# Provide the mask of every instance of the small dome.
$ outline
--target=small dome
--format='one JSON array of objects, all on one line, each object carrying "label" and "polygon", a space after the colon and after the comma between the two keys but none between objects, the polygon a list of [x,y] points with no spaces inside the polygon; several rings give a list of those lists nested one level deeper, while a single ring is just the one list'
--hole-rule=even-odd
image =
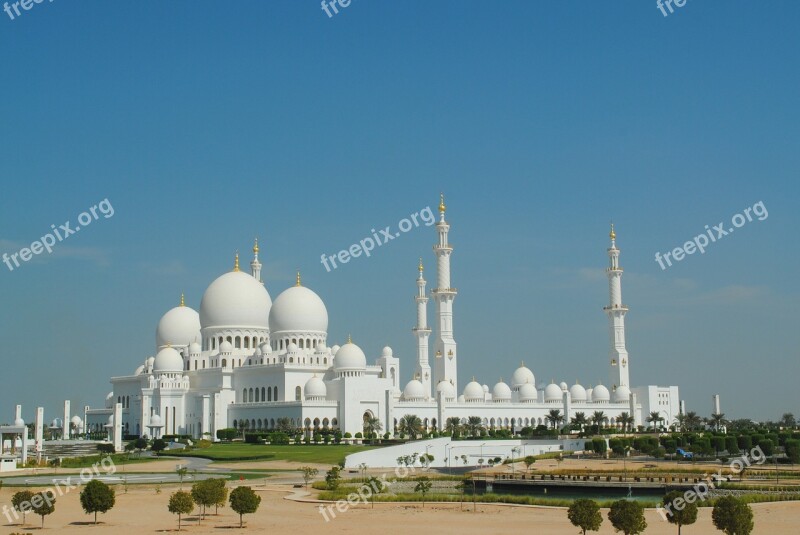
[{"label": "small dome", "polygon": [[571,400],[574,402],[583,402],[587,400],[587,394],[585,389],[581,385],[577,383],[571,387],[569,391],[570,392]]},{"label": "small dome", "polygon": [[232,352],[233,348],[232,344],[229,341],[225,340],[220,344],[219,349],[220,354],[228,354]]},{"label": "small dome", "polygon": [[272,353],[272,348],[270,344],[266,342],[265,342],[261,344],[260,348],[261,352],[263,355],[267,355]]},{"label": "small dome", "polygon": [[487,394],[489,393],[489,389],[488,385],[484,384],[483,386],[482,384],[482,390],[483,390],[485,394]]},{"label": "small dome", "polygon": [[474,380],[467,384],[463,392],[464,399],[469,402],[480,401],[484,401],[485,397],[485,393],[481,385]]},{"label": "small dome", "polygon": [[366,358],[364,352],[356,344],[349,342],[340,347],[334,356],[334,369],[343,371],[350,370],[364,370],[366,367]]},{"label": "small dome", "polygon": [[171,309],[163,315],[158,324],[156,331],[156,335],[157,349],[170,345],[181,347],[188,346],[192,341],[200,338],[200,318],[198,313],[190,307],[184,306],[178,306]]},{"label": "small dome", "polygon": [[258,357],[262,356],[262,351],[260,347],[256,347],[255,351],[254,351],[253,355]]},{"label": "small dome", "polygon": [[107,420],[107,427],[113,427],[114,423],[114,419],[113,414],[111,416],[110,414]]},{"label": "small dome", "polygon": [[519,387],[519,402],[532,402],[537,400],[538,395],[537,391],[535,387],[532,383],[526,383]]},{"label": "small dome", "polygon": [[321,343],[316,347],[315,352],[315,354],[320,355],[325,355],[329,354],[329,349],[325,346],[326,345]]},{"label": "small dome", "polygon": [[25,425],[25,423],[23,419],[21,418],[15,419],[14,426],[19,427],[24,427]]},{"label": "small dome", "polygon": [[594,403],[603,402],[607,402],[610,400],[610,396],[609,392],[607,388],[601,384],[593,388],[592,395],[592,400]]},{"label": "small dome", "polygon": [[151,371],[155,361],[155,357],[150,356],[146,361],[146,367],[150,369]]},{"label": "small dome", "polygon": [[382,356],[385,357],[392,357],[393,355],[393,351],[391,347],[387,346],[385,346],[382,350]]},{"label": "small dome", "polygon": [[114,396],[113,392],[109,392],[106,397],[105,400],[105,408],[108,409],[113,408],[114,402]]},{"label": "small dome", "polygon": [[192,355],[198,355],[200,354],[202,350],[202,346],[198,343],[196,342],[192,342],[189,346],[189,354]]},{"label": "small dome", "polygon": [[566,382],[561,382],[559,386],[561,388],[562,392],[564,392],[568,391],[568,386]]},{"label": "small dome", "polygon": [[298,346],[297,344],[292,342],[288,344],[287,349],[288,352],[295,352],[298,350]]},{"label": "small dome", "polygon": [[545,389],[544,394],[544,402],[558,402],[562,400],[563,391],[560,386],[554,383],[550,383]]},{"label": "small dome", "polygon": [[517,389],[526,383],[531,383],[529,384],[535,385],[535,378],[533,372],[528,368],[521,364],[521,366],[515,370],[512,376],[511,383],[512,388]]},{"label": "small dome", "polygon": [[140,375],[144,373],[145,367],[144,365],[141,365],[137,367],[133,375],[136,376]]},{"label": "small dome", "polygon": [[623,385],[616,388],[614,392],[613,397],[614,402],[628,402],[630,398],[631,392],[629,388]]},{"label": "small dome", "polygon": [[418,380],[415,379],[408,382],[403,392],[403,396],[404,400],[415,400],[413,401],[421,400],[425,398],[425,392],[422,383]]},{"label": "small dome", "polygon": [[326,334],[328,326],[328,315],[327,310],[322,300],[315,292],[304,286],[295,286],[289,288],[281,293],[274,302],[269,313],[269,325],[271,336],[275,337],[283,333],[290,333],[297,332]]},{"label": "small dome", "polygon": [[502,401],[510,401],[512,396],[510,387],[504,382],[500,381],[493,387],[492,394],[492,399],[497,402]]},{"label": "small dome", "polygon": [[454,386],[448,381],[443,380],[438,383],[436,388],[437,394],[442,391],[446,400],[451,400],[456,398],[456,391]]},{"label": "small dome", "polygon": [[306,382],[304,389],[306,399],[320,398],[324,399],[327,395],[327,388],[323,380],[319,378],[315,375]]},{"label": "small dome", "polygon": [[165,347],[159,351],[155,358],[153,370],[156,372],[183,372],[183,359],[176,349],[169,347]]},{"label": "small dome", "polygon": [[269,329],[268,319],[272,302],[270,297],[264,286],[249,274],[241,271],[231,271],[220,276],[209,285],[202,298],[199,315],[202,328],[215,327],[248,327],[262,329]]},{"label": "small dome", "polygon": [[336,355],[341,346],[338,345],[334,345],[334,346],[329,349],[331,349],[331,353],[332,355]]},{"label": "small dome", "polygon": [[70,422],[76,426],[77,427],[81,425],[82,423],[82,419],[78,416],[76,415],[71,418]]},{"label": "small dome", "polygon": [[158,414],[154,414],[150,419],[150,427],[161,427],[162,425],[162,421],[159,415]]}]

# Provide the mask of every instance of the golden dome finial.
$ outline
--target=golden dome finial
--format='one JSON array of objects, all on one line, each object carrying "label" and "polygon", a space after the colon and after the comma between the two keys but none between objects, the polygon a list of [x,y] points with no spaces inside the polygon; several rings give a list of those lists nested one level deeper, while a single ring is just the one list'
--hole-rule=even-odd
[{"label": "golden dome finial", "polygon": [[235,254],[235,259],[234,270],[232,271],[236,272],[240,271],[239,262],[239,256],[238,249]]},{"label": "golden dome finial", "polygon": [[259,252],[258,237],[256,237],[254,241],[253,252],[254,254],[258,254]]},{"label": "golden dome finial", "polygon": [[348,344],[352,344],[352,339],[350,334],[348,334],[348,338],[347,342]]},{"label": "golden dome finial", "polygon": [[616,236],[616,235],[613,222],[611,224],[611,230],[609,236],[612,240],[615,240]]},{"label": "golden dome finial", "polygon": [[420,256],[418,267],[418,271],[421,273],[422,273],[424,269],[422,259]]},{"label": "golden dome finial", "polygon": [[185,306],[185,297],[183,291],[181,294],[180,302],[180,306],[183,307]]},{"label": "golden dome finial", "polygon": [[446,210],[446,206],[444,201],[444,197],[443,193],[440,193],[440,200],[439,209],[440,213],[444,213]]},{"label": "golden dome finial", "polygon": [[296,286],[299,287],[301,286],[301,277],[300,272],[298,269],[296,276]]}]

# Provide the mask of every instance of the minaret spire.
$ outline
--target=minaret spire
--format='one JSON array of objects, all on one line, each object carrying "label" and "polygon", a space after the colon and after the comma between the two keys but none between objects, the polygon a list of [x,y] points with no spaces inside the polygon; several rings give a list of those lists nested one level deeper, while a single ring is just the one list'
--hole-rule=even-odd
[{"label": "minaret spire", "polygon": [[240,271],[239,262],[239,256],[238,249],[235,254],[235,260],[233,272],[238,272]]},{"label": "minaret spire", "polygon": [[431,294],[436,303],[436,316],[437,336],[435,341],[436,357],[434,365],[434,385],[438,385],[439,381],[446,380],[458,389],[457,372],[457,349],[453,331],[453,303],[458,291],[452,287],[450,276],[450,259],[453,249],[448,240],[450,226],[445,219],[446,207],[443,194],[441,194],[439,208],[441,219],[436,225],[438,237],[438,242],[433,248],[437,258],[437,283],[438,287],[432,290]]},{"label": "minaret spire", "polygon": [[616,245],[616,233],[612,222],[609,236],[611,244],[607,251],[609,259],[609,266],[606,271],[609,281],[609,306],[603,307],[609,319],[610,339],[609,361],[611,377],[611,388],[622,386],[630,387],[629,376],[629,360],[625,340],[625,331],[624,318],[629,308],[623,304],[621,294],[621,278],[623,270],[619,263],[620,251]]},{"label": "minaret spire", "polygon": [[254,257],[250,264],[251,268],[251,275],[257,280],[263,284],[263,282],[261,279],[261,269],[262,265],[259,261],[259,249],[258,238],[256,237],[254,241],[253,251]]},{"label": "minaret spire", "polygon": [[431,369],[429,359],[429,339],[431,331],[427,324],[427,306],[428,298],[426,294],[426,281],[424,278],[424,270],[421,257],[418,267],[419,275],[417,281],[417,285],[418,291],[415,299],[417,306],[417,325],[412,331],[417,338],[417,362],[415,375],[422,384],[428,396],[433,396],[435,385],[431,385]]}]

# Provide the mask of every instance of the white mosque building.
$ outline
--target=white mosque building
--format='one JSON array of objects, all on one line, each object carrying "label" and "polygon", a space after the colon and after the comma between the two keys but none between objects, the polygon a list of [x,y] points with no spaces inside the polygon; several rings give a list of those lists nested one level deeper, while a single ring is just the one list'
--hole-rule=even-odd
[{"label": "white mosque building", "polygon": [[[336,429],[356,435],[367,417],[379,417],[385,431],[393,432],[400,417],[415,413],[428,429],[443,429],[448,418],[479,416],[486,427],[518,430],[527,426],[547,425],[549,411],[558,409],[566,422],[579,411],[589,416],[602,410],[610,426],[619,425],[617,419],[623,412],[633,416],[637,426],[652,412],[658,412],[667,424],[672,423],[680,408],[678,386],[630,386],[630,360],[626,349],[624,319],[628,309],[622,302],[620,255],[612,225],[608,270],[610,302],[605,308],[610,328],[609,385],[586,386],[551,383],[538,385],[533,371],[523,364],[510,374],[510,384],[500,381],[491,387],[471,379],[459,393],[457,344],[454,335],[454,301],[458,292],[450,282],[452,247],[448,241],[450,226],[445,217],[446,209],[442,198],[436,232],[437,287],[428,292],[421,260],[416,285],[417,319],[412,331],[418,342],[411,381],[401,386],[401,360],[386,346],[374,360],[349,338],[343,345],[327,345],[328,312],[322,299],[297,278],[296,285],[281,292],[273,302],[261,279],[258,242],[254,247],[250,275],[240,270],[237,254],[233,270],[215,279],[203,294],[199,313],[181,302],[161,318],[156,329],[156,354],[146,359],[132,374],[111,378],[113,388],[103,409],[85,408],[86,430],[101,431],[113,426],[114,413],[120,414],[122,434],[153,437],[178,434],[216,439],[216,430],[248,424],[249,430],[271,430],[280,418],[288,418],[294,427],[305,430]],[[428,324],[428,299],[435,301],[434,326]],[[433,334],[433,364],[429,354],[429,338]]]}]

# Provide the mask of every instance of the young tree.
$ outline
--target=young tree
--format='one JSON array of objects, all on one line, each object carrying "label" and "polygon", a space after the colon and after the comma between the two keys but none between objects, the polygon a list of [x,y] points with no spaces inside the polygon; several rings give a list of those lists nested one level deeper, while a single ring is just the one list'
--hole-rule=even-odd
[{"label": "young tree", "polygon": [[180,487],[182,490],[182,483],[184,478],[187,474],[189,469],[184,466],[179,466],[176,470],[176,474],[178,475],[180,483]]},{"label": "young tree", "polygon": [[230,499],[231,508],[240,515],[240,528],[243,527],[243,515],[255,513],[260,505],[261,499],[249,486],[241,486],[243,487],[238,487],[231,492]]},{"label": "young tree", "polygon": [[165,450],[167,446],[166,442],[164,440],[160,439],[155,439],[157,440],[154,440],[151,446],[151,450],[158,455],[158,453]]},{"label": "young tree", "polygon": [[213,489],[209,483],[210,480],[206,480],[202,481],[198,481],[192,485],[190,493],[193,500],[200,508],[201,521],[205,516],[207,507],[214,504]]},{"label": "young tree", "polygon": [[34,495],[31,491],[24,490],[15,493],[12,497],[12,507],[23,515],[23,521],[22,525],[24,525],[26,521],[26,517],[27,513],[32,511],[32,507],[31,502]]},{"label": "young tree", "polygon": [[32,511],[42,518],[41,524],[43,529],[45,516],[52,514],[55,510],[55,505],[56,501],[55,494],[51,491],[45,491],[34,495],[31,500]]},{"label": "young tree", "polygon": [[598,504],[595,501],[587,499],[579,499],[574,501],[568,510],[568,518],[572,524],[582,530],[583,535],[588,531],[598,531],[603,521]]},{"label": "young tree", "polygon": [[422,503],[423,509],[425,504],[425,498],[426,494],[431,490],[432,484],[428,477],[423,476],[418,479],[414,491],[421,493],[423,498]]},{"label": "young tree", "polygon": [[318,470],[315,468],[307,466],[303,466],[300,470],[301,470],[305,484],[307,489],[310,481],[312,479],[318,474]]},{"label": "young tree", "polygon": [[218,507],[224,507],[228,498],[228,489],[226,485],[226,480],[223,478],[209,479],[209,484],[212,488],[213,504],[215,507],[215,515],[218,515]]},{"label": "young tree", "polygon": [[536,460],[535,456],[529,456],[531,455],[524,457],[524,462],[526,466],[526,469],[528,473],[530,472],[530,468],[536,461]]},{"label": "young tree", "polygon": [[696,502],[686,502],[680,511],[674,506],[678,498],[683,499],[683,493],[677,491],[673,491],[665,495],[662,502],[664,506],[671,506],[667,514],[667,521],[678,526],[678,534],[681,535],[681,527],[685,525],[690,525],[696,522],[698,514],[698,507]]},{"label": "young tree", "polygon": [[169,512],[178,515],[178,529],[180,532],[181,526],[181,521],[182,515],[189,514],[194,510],[195,504],[193,499],[190,493],[183,491],[178,491],[170,496],[168,507]]},{"label": "young tree", "polygon": [[751,507],[746,503],[740,499],[732,496],[726,496],[718,499],[715,504],[712,511],[712,521],[715,527],[727,535],[749,535],[752,531],[754,527],[753,514]]},{"label": "young tree", "polygon": [[115,504],[115,491],[110,486],[103,482],[96,479],[93,479],[85,485],[80,494],[80,500],[82,508],[86,514],[90,514],[94,513],[94,524],[97,524],[97,513],[99,512],[104,514],[113,508]]},{"label": "young tree", "polygon": [[372,505],[373,510],[376,496],[384,491],[385,487],[381,481],[375,476],[370,476],[367,482],[372,491],[372,500],[371,498]]},{"label": "young tree", "polygon": [[608,516],[610,522],[617,531],[621,531],[626,535],[637,535],[643,532],[647,528],[647,523],[644,517],[643,507],[636,502],[628,500],[618,500],[612,504]]},{"label": "young tree", "polygon": [[328,490],[335,490],[338,488],[341,477],[340,472],[340,468],[337,466],[333,466],[326,474],[325,480]]}]

